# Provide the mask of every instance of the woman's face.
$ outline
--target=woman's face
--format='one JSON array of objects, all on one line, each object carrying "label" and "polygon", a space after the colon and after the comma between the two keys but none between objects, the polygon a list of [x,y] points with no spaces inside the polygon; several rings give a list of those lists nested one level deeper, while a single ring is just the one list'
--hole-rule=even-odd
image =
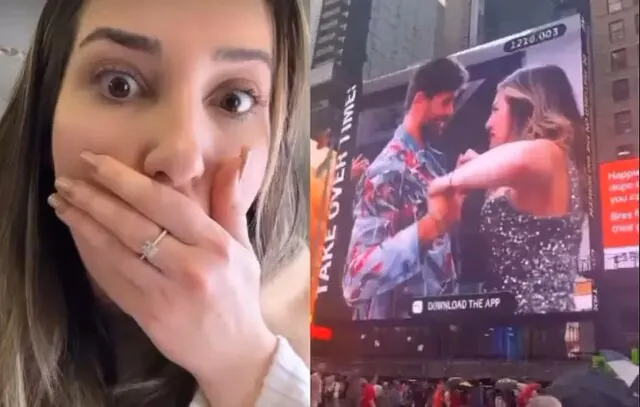
[{"label": "woman's face", "polygon": [[[265,172],[270,140],[269,102],[272,82],[273,21],[265,0],[89,0],[82,11],[76,38],[62,85],[53,122],[53,158],[56,176],[82,180],[87,172],[80,159],[80,153],[84,151],[109,155],[142,173],[175,188],[211,214],[212,193],[216,188],[216,175],[223,162],[240,155],[242,148],[248,148],[249,154],[241,182],[242,204],[247,210],[258,193]],[[87,267],[93,267],[104,253],[91,253],[90,245],[76,238],[76,244]]]},{"label": "woman's face", "polygon": [[505,96],[502,91],[498,91],[491,108],[491,114],[486,124],[486,129],[489,135],[489,142],[490,148],[496,147],[511,140],[512,124],[511,113]]}]

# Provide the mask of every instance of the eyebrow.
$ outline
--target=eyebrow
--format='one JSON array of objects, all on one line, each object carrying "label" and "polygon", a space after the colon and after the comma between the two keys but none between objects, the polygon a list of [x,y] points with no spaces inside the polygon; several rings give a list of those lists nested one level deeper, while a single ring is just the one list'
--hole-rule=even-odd
[{"label": "eyebrow", "polygon": [[[158,55],[162,52],[161,42],[157,39],[115,28],[109,27],[99,27],[94,30],[81,41],[79,47],[83,47],[93,42],[101,41],[108,41],[129,49],[142,52],[153,55]],[[237,47],[223,47],[215,50],[213,54],[213,59],[219,61],[235,62],[256,61],[260,61],[264,63],[271,69],[272,65],[272,58],[270,53],[257,49]]]},{"label": "eyebrow", "polygon": [[161,51],[161,45],[159,40],[142,35],[129,32],[120,29],[107,27],[99,27],[93,31],[82,40],[79,47],[83,47],[93,42],[105,40],[135,51],[139,51],[150,54],[159,54]]},{"label": "eyebrow", "polygon": [[231,62],[260,61],[266,64],[271,70],[272,64],[272,58],[270,54],[262,50],[256,49],[233,47],[225,47],[217,49],[214,53],[214,60],[218,60]]}]

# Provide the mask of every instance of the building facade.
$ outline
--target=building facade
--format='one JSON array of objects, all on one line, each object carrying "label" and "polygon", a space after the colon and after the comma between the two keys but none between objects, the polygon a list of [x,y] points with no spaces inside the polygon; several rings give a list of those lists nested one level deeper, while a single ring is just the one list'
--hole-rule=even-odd
[{"label": "building facade", "polygon": [[525,0],[484,0],[482,5],[483,11],[484,24],[480,29],[479,37],[481,42],[488,42],[563,18],[576,13],[577,11],[575,6],[563,0],[539,0],[535,1]]},{"label": "building facade", "polygon": [[597,161],[604,162],[637,156],[638,152],[638,131],[639,127],[638,108],[638,28],[638,0],[590,0],[592,28],[592,61],[595,125],[595,134],[597,142]]},{"label": "building facade", "polygon": [[365,80],[372,79],[401,70],[414,63],[432,58],[436,52],[435,46],[437,38],[438,20],[443,16],[443,5],[437,0],[409,0],[397,2],[393,2],[382,0],[373,0],[367,43],[367,60],[364,67],[363,76]]},{"label": "building facade", "polygon": [[[451,54],[474,45],[471,33],[479,27],[471,16],[482,8],[477,6],[485,0],[404,0],[400,2],[391,2],[387,0],[372,0],[367,30],[366,49],[366,61],[363,68],[363,79],[368,80],[380,77],[404,69],[408,66],[439,56]],[[348,9],[352,0],[327,0],[323,1],[313,0],[311,4],[311,30],[312,44],[316,45],[318,39],[322,40],[326,24],[324,18],[333,15],[333,11],[339,8]],[[313,86],[329,79],[328,75],[317,66]],[[356,7],[353,12],[358,12]]]},{"label": "building facade", "polygon": [[477,6],[485,0],[404,0],[400,2],[391,2],[387,0],[373,0],[367,44],[367,62],[365,63],[363,75],[365,80],[374,79],[406,68],[417,63],[436,57],[445,56],[473,46],[475,38],[470,34],[479,27],[472,17],[483,8]]}]

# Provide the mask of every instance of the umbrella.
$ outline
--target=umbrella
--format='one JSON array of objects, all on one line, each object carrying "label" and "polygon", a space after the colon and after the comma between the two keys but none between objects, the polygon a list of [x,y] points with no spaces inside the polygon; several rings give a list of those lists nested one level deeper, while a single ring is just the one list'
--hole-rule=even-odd
[{"label": "umbrella", "polygon": [[563,407],[638,407],[638,397],[633,395],[631,391],[623,381],[612,375],[607,373],[594,370],[590,370],[580,372],[568,373],[558,378],[543,393],[556,397],[561,402]]},{"label": "umbrella", "polygon": [[452,390],[457,389],[461,387],[472,387],[472,385],[471,384],[460,377],[450,377],[445,383],[445,388],[448,390]]},{"label": "umbrella", "polygon": [[640,373],[640,368],[636,365],[627,357],[617,352],[609,350],[604,350],[599,352],[599,353],[605,360],[607,364],[616,375],[630,387],[633,391],[638,392],[638,380]]},{"label": "umbrella", "polygon": [[515,380],[508,378],[505,378],[498,380],[495,385],[495,388],[503,392],[514,392],[519,389],[519,383]]}]

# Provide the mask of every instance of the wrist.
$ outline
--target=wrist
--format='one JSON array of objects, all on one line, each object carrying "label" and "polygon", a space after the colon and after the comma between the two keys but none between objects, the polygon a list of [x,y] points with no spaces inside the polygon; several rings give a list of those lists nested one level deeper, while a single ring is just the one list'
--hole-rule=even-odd
[{"label": "wrist", "polygon": [[420,241],[424,244],[431,242],[441,236],[446,232],[446,227],[444,222],[442,219],[431,213],[427,213],[418,223],[418,236]]},{"label": "wrist", "polygon": [[447,227],[444,217],[433,214],[428,214],[428,215],[431,219],[434,225],[434,228],[436,237],[440,237],[444,235],[446,233]]},{"label": "wrist", "polygon": [[253,407],[261,392],[264,380],[272,363],[274,355],[277,349],[277,337],[265,326],[257,334],[251,335],[251,342],[236,353],[234,358],[228,360],[224,355],[220,355],[230,362],[222,365],[217,364],[211,372],[195,377],[201,389],[210,405],[224,406]]},{"label": "wrist", "polygon": [[447,176],[448,188],[450,191],[455,189],[459,186],[455,184],[455,171],[451,171]]}]

